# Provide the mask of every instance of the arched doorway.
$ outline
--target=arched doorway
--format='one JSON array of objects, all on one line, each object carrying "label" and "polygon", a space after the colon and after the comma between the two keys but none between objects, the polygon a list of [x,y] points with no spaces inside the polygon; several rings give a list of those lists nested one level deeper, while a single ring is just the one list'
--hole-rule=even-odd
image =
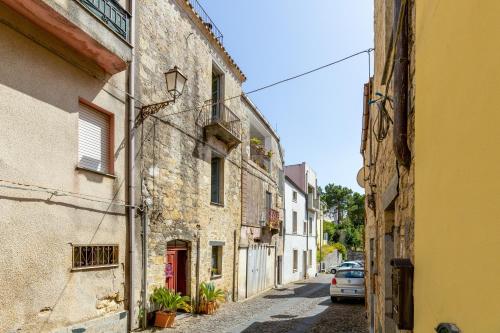
[{"label": "arched doorway", "polygon": [[189,295],[188,281],[189,275],[189,242],[180,240],[172,240],[167,243],[166,258],[167,256],[165,271],[165,286],[170,289],[180,292],[183,295]]}]

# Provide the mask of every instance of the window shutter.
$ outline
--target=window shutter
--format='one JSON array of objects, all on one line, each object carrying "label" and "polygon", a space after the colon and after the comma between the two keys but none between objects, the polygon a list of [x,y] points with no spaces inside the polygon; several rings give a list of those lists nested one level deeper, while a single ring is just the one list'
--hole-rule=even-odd
[{"label": "window shutter", "polygon": [[79,149],[78,162],[79,166],[85,168],[105,173],[109,173],[109,161],[110,131],[109,116],[100,112],[95,111],[82,106],[79,113]]},{"label": "window shutter", "polygon": [[219,177],[220,173],[219,168],[219,159],[215,158],[214,157],[211,161],[211,201],[215,203],[219,203]]}]

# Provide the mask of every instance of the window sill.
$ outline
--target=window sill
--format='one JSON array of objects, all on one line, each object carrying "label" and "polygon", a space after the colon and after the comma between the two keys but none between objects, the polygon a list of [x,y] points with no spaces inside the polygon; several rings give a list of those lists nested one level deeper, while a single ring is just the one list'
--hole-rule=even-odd
[{"label": "window sill", "polygon": [[118,268],[119,266],[119,264],[114,264],[112,265],[107,265],[95,266],[83,267],[73,268],[72,267],[71,272],[84,271],[102,269],[111,269]]},{"label": "window sill", "polygon": [[211,200],[210,204],[216,206],[220,207],[224,207],[224,204],[222,203],[212,202]]},{"label": "window sill", "polygon": [[222,278],[222,275],[220,274],[216,274],[218,275],[213,275],[209,278],[212,280],[214,280]]},{"label": "window sill", "polygon": [[116,175],[102,172],[95,170],[79,166],[78,164],[75,169],[78,171],[82,171],[94,173],[99,175],[114,179],[117,178]]}]

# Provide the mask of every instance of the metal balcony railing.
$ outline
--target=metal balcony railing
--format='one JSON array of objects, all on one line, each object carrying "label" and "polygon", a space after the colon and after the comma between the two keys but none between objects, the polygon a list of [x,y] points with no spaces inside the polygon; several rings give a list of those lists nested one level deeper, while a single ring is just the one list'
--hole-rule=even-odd
[{"label": "metal balcony railing", "polygon": [[115,0],[74,0],[81,4],[101,20],[112,30],[129,42],[129,34],[130,14]]},{"label": "metal balcony railing", "polygon": [[232,141],[233,138],[240,142],[241,142],[241,122],[239,118],[229,108],[229,107],[222,102],[218,102],[212,103],[212,101],[208,101],[205,106],[203,106],[200,116],[200,122],[201,126],[205,127],[210,126],[218,126],[228,132],[229,136],[234,137],[232,138],[228,138],[228,135],[220,135],[224,141]]},{"label": "metal balcony railing", "polygon": [[201,5],[198,1],[199,0],[188,0],[189,3],[193,9],[200,17],[203,22],[203,23],[208,29],[212,31],[216,38],[222,45],[223,41],[223,35],[221,32]]},{"label": "metal balcony railing", "polygon": [[279,229],[280,216],[279,211],[270,208],[268,209],[267,220],[267,224],[270,229]]}]

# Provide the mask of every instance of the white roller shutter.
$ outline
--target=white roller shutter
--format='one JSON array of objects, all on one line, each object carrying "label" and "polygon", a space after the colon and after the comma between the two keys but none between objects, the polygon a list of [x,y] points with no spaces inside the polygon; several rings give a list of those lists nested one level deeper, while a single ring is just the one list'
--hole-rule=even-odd
[{"label": "white roller shutter", "polygon": [[79,166],[85,168],[105,173],[109,173],[110,120],[108,115],[89,109],[81,105],[79,115],[79,151],[78,160]]}]

